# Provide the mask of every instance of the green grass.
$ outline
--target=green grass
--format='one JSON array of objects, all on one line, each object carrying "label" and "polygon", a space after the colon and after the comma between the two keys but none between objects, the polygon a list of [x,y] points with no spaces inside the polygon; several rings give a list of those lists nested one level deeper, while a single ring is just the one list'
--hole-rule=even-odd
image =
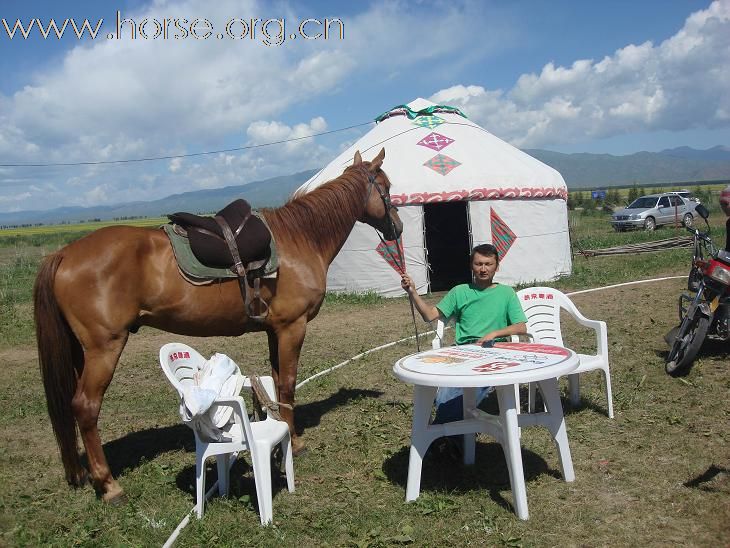
[{"label": "green grass", "polygon": [[92,221],[80,223],[53,225],[43,225],[0,229],[0,243],[6,238],[10,238],[18,236],[22,237],[37,236],[43,237],[49,235],[54,236],[58,234],[71,233],[87,233],[106,226],[124,225],[148,227],[157,227],[170,221],[165,217],[158,217],[154,218],[147,218],[122,220]]},{"label": "green grass", "polygon": [[362,293],[342,292],[327,292],[323,306],[360,305],[372,305],[384,302],[384,298],[374,291],[367,291]]}]

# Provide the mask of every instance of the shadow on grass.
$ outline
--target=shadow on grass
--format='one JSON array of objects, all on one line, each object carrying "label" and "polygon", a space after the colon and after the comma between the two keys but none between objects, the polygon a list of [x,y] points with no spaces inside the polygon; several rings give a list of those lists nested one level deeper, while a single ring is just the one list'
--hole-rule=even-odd
[{"label": "shadow on grass", "polygon": [[192,431],[186,425],[180,424],[172,426],[147,429],[131,433],[103,445],[103,449],[106,456],[113,475],[117,477],[126,469],[134,469],[144,462],[152,460],[162,453],[181,449],[187,452],[195,452],[195,444]]},{"label": "shadow on grass", "polygon": [[366,398],[378,398],[383,395],[382,391],[359,389],[352,389],[340,388],[337,392],[322,400],[296,406],[295,417],[297,435],[301,435],[305,429],[318,426],[323,416],[335,408],[347,405],[354,401]]},{"label": "shadow on grass", "polygon": [[[117,477],[126,469],[134,469],[144,462],[152,460],[161,454],[174,450],[195,451],[195,443],[192,431],[185,425],[179,424],[172,426],[147,429],[131,433],[104,444],[103,448],[113,475]],[[342,389],[322,400],[297,406],[295,414],[298,434],[301,434],[305,429],[319,425],[322,416],[336,408],[364,398],[377,398],[383,395],[381,391],[357,389]],[[192,473],[194,477],[194,466]]]},{"label": "shadow on grass", "polygon": [[726,474],[730,471],[724,467],[720,467],[713,464],[709,466],[707,470],[693,479],[689,480],[683,484],[685,487],[692,488],[697,488],[708,491],[717,491],[706,484],[714,480],[718,476],[722,474]]},{"label": "shadow on grass", "polygon": [[[450,493],[463,493],[473,491],[485,491],[495,503],[511,511],[513,506],[502,496],[502,491],[511,490],[508,470],[503,450],[499,444],[492,442],[485,443],[478,440],[476,444],[476,452],[475,465],[464,465],[461,460],[439,450],[438,439],[431,446],[424,457],[421,478],[421,495],[426,494],[432,491]],[[382,469],[390,481],[405,488],[406,484],[410,447],[405,447],[385,460]],[[543,475],[561,479],[561,473],[550,469],[544,459],[532,451],[522,448],[522,456],[524,473],[526,482]]]}]

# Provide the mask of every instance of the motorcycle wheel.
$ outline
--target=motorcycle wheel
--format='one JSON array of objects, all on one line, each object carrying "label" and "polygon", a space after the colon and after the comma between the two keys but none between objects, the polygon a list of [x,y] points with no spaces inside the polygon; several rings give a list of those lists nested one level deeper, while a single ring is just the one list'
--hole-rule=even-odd
[{"label": "motorcycle wheel", "polygon": [[679,333],[678,337],[672,346],[665,365],[665,372],[672,376],[679,376],[688,373],[694,363],[694,359],[699,351],[706,337],[710,323],[710,319],[696,311],[695,317],[691,319],[683,333]]}]

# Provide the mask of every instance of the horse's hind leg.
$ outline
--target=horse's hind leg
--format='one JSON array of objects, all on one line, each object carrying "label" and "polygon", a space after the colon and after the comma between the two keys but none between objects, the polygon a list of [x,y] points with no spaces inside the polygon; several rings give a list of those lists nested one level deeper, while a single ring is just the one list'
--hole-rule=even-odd
[{"label": "horse's hind leg", "polygon": [[74,413],[87,454],[92,482],[97,492],[104,501],[113,503],[123,501],[124,491],[113,477],[103,451],[98,428],[98,418],[105,392],[112,379],[117,363],[128,337],[126,330],[123,334],[106,338],[104,344],[98,343],[93,346],[85,348],[83,373],[79,379],[72,404]]}]

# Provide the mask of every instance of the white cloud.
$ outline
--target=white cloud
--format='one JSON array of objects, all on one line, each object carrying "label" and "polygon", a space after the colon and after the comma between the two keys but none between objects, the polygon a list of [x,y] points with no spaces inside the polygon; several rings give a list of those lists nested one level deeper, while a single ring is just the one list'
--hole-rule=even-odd
[{"label": "white cloud", "polygon": [[730,100],[730,1],[721,0],[690,16],[681,30],[657,46],[649,42],[638,45],[629,45],[598,61],[577,59],[569,68],[547,63],[539,74],[523,74],[509,92],[488,90],[481,86],[456,85],[436,92],[430,100],[461,107],[473,119],[495,134],[520,147],[538,147],[645,131],[727,127]]},{"label": "white cloud", "polygon": [[179,171],[182,165],[183,159],[178,157],[179,158],[174,158],[170,161],[169,166],[168,168],[171,173],[175,173]]},{"label": "white cloud", "polygon": [[[323,117],[288,125],[280,120],[297,106],[365,82],[371,86],[384,75],[439,57],[457,56],[478,31],[479,4],[467,0],[462,4],[433,0],[420,6],[401,1],[374,2],[345,19],[345,40],[288,40],[280,46],[264,46],[260,26],[254,39],[158,40],[99,38],[70,49],[58,63],[37,69],[24,86],[8,96],[0,95],[0,157],[6,163],[39,163],[101,161],[177,154],[235,147],[243,135],[252,144],[305,136],[328,129]],[[14,169],[0,176],[0,190],[33,182],[43,189],[29,198],[16,192],[13,206],[36,207],[39,200],[47,207],[157,198],[170,193],[217,185],[238,184],[322,165],[335,154],[312,139],[302,139],[280,147],[266,147],[232,155],[197,157],[194,163],[176,158],[168,162],[53,169],[42,174]],[[122,15],[133,20],[206,17],[220,30],[231,17],[286,18],[287,36],[296,31],[297,22],[309,17],[323,17],[308,7],[266,3],[255,0],[223,0],[213,3],[197,0],[174,1],[158,0]],[[425,7],[439,12],[439,24],[424,41],[422,25],[405,24],[419,19]],[[101,34],[113,31],[108,17]],[[488,39],[497,44],[500,33],[492,33]],[[485,37],[481,52],[490,49]],[[131,34],[129,24],[121,32]],[[153,174],[154,184],[144,178]]]}]

